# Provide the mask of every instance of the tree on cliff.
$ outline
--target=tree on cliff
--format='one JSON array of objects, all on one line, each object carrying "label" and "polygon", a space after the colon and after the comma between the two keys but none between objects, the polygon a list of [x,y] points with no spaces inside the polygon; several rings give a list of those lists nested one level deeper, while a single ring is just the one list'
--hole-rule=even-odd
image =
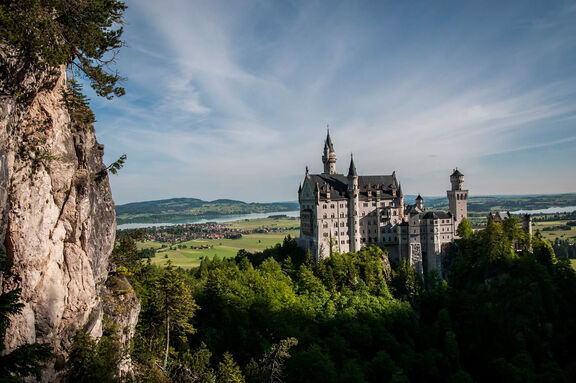
[{"label": "tree on cliff", "polygon": [[87,78],[98,95],[110,98],[123,95],[126,91],[117,85],[121,78],[117,72],[110,69],[109,64],[113,62],[119,48],[125,45],[121,39],[122,31],[122,18],[126,5],[120,0],[0,0],[0,42],[16,49],[16,53],[23,62],[30,66],[45,63],[50,66],[68,65]]}]

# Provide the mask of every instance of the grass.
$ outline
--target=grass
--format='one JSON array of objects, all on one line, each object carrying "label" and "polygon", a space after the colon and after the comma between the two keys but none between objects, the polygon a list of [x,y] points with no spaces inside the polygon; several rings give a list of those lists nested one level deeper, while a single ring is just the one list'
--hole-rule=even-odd
[{"label": "grass", "polygon": [[[203,258],[211,258],[215,256],[223,258],[227,258],[236,256],[237,252],[242,249],[252,252],[261,251],[282,242],[287,235],[294,237],[298,235],[298,230],[290,230],[283,233],[271,233],[253,234],[245,235],[239,239],[219,239],[211,240],[207,239],[186,241],[178,244],[187,246],[189,248],[169,250],[167,249],[158,250],[155,257],[151,259],[153,264],[164,265],[169,259],[176,267],[189,268],[198,266]],[[137,247],[160,249],[162,244],[155,242],[139,242]],[[208,249],[190,249],[189,246],[201,246],[208,245],[212,247]],[[239,225],[246,229],[246,225],[254,225],[248,221],[240,221]],[[298,225],[298,221],[291,220],[292,226]],[[267,224],[265,225],[261,224],[254,227],[271,226]],[[253,220],[256,221],[264,221],[262,220]]]},{"label": "grass", "polygon": [[262,218],[258,219],[235,221],[230,223],[232,228],[247,229],[256,229],[261,227],[276,228],[299,228],[300,223],[298,218]]},{"label": "grass", "polygon": [[576,270],[576,259],[572,259],[570,260],[572,268],[575,270]]},{"label": "grass", "polygon": [[549,227],[565,226],[567,221],[568,220],[560,220],[556,221],[544,221],[542,222],[538,221],[534,222],[533,231],[535,234],[537,230],[539,230],[543,238],[552,241],[558,238],[562,240],[576,240],[576,228],[572,227],[571,230],[557,229],[544,231],[543,229]]}]

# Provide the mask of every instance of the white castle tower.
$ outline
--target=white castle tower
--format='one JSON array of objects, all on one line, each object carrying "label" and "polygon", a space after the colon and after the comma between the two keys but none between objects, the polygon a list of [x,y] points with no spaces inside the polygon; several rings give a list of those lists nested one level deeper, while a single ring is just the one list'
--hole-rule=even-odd
[{"label": "white castle tower", "polygon": [[348,182],[348,190],[349,223],[350,251],[359,251],[361,247],[359,229],[360,231],[359,202],[358,177],[352,154],[347,178]]},{"label": "white castle tower", "polygon": [[467,206],[468,190],[465,190],[462,188],[464,180],[464,175],[456,168],[450,176],[451,190],[447,191],[447,195],[449,202],[449,211],[454,218],[455,222],[455,232],[463,218],[467,217]]},{"label": "white castle tower", "polygon": [[324,150],[322,158],[322,161],[324,165],[324,174],[336,174],[336,169],[335,167],[337,158],[334,149],[330,136],[328,128],[327,130],[327,136],[325,141]]}]

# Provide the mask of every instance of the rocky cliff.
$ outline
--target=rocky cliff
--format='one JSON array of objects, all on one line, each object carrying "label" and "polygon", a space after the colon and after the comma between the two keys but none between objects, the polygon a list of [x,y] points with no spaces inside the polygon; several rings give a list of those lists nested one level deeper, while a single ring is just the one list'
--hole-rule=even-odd
[{"label": "rocky cliff", "polygon": [[[96,140],[91,124],[82,119],[66,97],[66,72],[64,67],[50,68],[35,64],[24,65],[9,54],[7,49],[0,49],[0,242],[12,264],[11,269],[0,278],[3,291],[21,287],[22,313],[13,318],[7,333],[7,351],[22,344],[36,342],[52,344],[56,356],[57,364],[51,363],[43,376],[46,381],[58,380],[74,334],[81,328],[96,338],[101,335],[104,309],[103,297],[113,294],[106,289],[109,266],[109,257],[113,248],[116,225],[114,207],[105,166],[102,161],[103,147]],[[135,326],[139,307],[136,299],[131,298],[124,309],[125,315],[124,326]]]}]

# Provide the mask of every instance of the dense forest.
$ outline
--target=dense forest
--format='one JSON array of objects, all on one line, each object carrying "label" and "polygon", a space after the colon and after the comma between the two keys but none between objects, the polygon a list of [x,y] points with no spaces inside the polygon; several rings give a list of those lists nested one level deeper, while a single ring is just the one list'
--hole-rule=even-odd
[{"label": "dense forest", "polygon": [[[160,269],[141,259],[132,237],[121,237],[115,251],[119,276],[129,279],[141,300],[142,309],[132,352],[138,382],[401,382],[532,381],[568,382],[576,380],[576,363],[573,359],[576,337],[576,324],[572,319],[576,313],[576,274],[566,259],[557,259],[550,244],[535,236],[530,241],[511,221],[508,224],[490,223],[484,231],[460,233],[466,237],[457,241],[444,280],[432,272],[422,279],[407,263],[390,266],[386,252],[375,246],[364,248],[358,253],[337,254],[316,264],[289,236],[276,247],[254,254],[242,251],[233,259],[205,259],[199,267],[186,272],[170,266]],[[98,351],[93,343],[91,357],[76,362],[77,370],[92,377],[113,353]]]}]

